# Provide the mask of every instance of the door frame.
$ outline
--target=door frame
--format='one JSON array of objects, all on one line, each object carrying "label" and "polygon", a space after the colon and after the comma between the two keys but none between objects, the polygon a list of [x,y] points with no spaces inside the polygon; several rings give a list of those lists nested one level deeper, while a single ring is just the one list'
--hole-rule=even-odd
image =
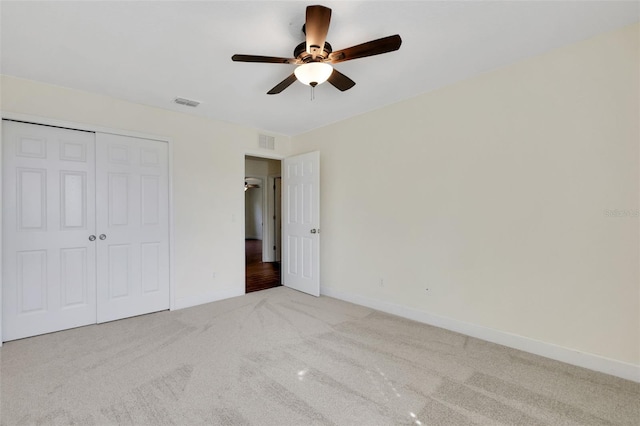
[{"label": "door frame", "polygon": [[[280,192],[280,197],[276,197],[276,182],[278,179],[282,180],[282,172],[278,175],[269,175],[267,178],[268,182],[266,190],[272,194],[273,200],[272,206],[268,205],[267,207],[267,211],[273,213],[273,216],[269,217],[270,224],[273,228],[273,240],[270,241],[275,250],[273,257],[272,262],[281,262],[282,246],[282,225],[280,228],[280,232],[278,232],[278,221],[281,225],[282,213],[282,198]],[[280,236],[280,244],[278,244],[278,233]],[[268,249],[273,252],[273,247]],[[282,166],[282,160],[281,162],[281,168]],[[279,252],[280,256],[277,256]]]},{"label": "door frame", "polygon": [[[282,167],[283,160],[289,156],[270,152],[265,152],[261,150],[249,149],[242,150],[242,155],[240,160],[242,163],[242,169],[243,174],[242,178],[244,183],[244,177],[255,177],[246,175],[245,160],[247,156],[280,161]],[[243,242],[242,249],[242,255],[243,263],[245,266],[242,271],[243,276],[241,282],[246,283],[245,247]],[[266,190],[269,183],[274,177],[270,175],[268,176],[254,176],[263,179],[265,183],[263,190]],[[267,198],[266,193],[263,192],[263,210],[267,210],[266,204]],[[244,219],[244,196],[243,198],[242,210]],[[263,257],[264,255],[264,234],[263,236]],[[246,287],[243,294],[246,294]],[[245,233],[243,229],[243,236]],[[274,238],[275,236],[275,229],[274,231]],[[264,224],[263,229],[264,231]]]},{"label": "door frame", "polygon": [[[107,133],[145,139],[149,139],[167,143],[168,149],[168,168],[169,210],[168,214],[169,218],[169,284],[170,310],[175,310],[175,271],[174,262],[175,258],[174,251],[174,216],[173,193],[173,143],[172,139],[168,137],[100,126],[25,114],[3,111],[0,110],[0,147],[2,143],[2,120],[5,119],[41,125],[45,125],[65,128],[73,130],[81,130],[102,133]],[[2,261],[2,248],[3,244],[2,227],[0,226],[0,269],[0,348],[2,344]],[[2,193],[2,149],[0,149],[0,200],[3,195]],[[0,223],[2,223],[2,212],[0,209]]]}]

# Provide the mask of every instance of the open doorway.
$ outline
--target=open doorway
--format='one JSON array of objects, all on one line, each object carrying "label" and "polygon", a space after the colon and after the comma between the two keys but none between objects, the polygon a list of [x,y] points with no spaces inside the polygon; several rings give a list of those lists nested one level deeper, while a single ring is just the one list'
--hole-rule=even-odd
[{"label": "open doorway", "polygon": [[280,260],[281,256],[281,220],[280,203],[281,161],[277,160],[250,156],[245,156],[245,180],[244,184],[245,202],[245,293],[281,286]]}]

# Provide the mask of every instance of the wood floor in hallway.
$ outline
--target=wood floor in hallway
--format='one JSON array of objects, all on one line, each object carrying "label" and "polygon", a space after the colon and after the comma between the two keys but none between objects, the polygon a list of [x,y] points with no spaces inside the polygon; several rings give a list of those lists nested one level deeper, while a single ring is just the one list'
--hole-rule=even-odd
[{"label": "wood floor in hallway", "polygon": [[246,268],[246,293],[277,287],[281,285],[280,272],[280,262],[262,262],[262,240],[246,239],[245,244]]}]

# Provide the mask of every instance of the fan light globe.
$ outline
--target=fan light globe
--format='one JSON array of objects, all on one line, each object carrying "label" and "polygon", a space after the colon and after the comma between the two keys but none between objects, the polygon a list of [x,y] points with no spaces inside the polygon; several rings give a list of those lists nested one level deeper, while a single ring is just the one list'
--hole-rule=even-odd
[{"label": "fan light globe", "polygon": [[299,66],[295,69],[294,73],[297,79],[304,84],[314,87],[319,84],[321,84],[327,80],[333,72],[333,68],[330,64],[321,62],[311,62]]}]

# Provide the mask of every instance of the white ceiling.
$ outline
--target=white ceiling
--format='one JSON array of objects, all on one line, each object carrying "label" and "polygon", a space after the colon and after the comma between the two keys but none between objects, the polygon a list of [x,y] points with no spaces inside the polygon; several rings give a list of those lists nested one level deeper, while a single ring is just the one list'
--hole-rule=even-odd
[{"label": "white ceiling", "polygon": [[[58,2],[19,2],[1,1],[1,73],[111,96],[135,102],[236,123],[275,133],[294,135],[387,105],[582,39],[639,21],[639,2],[526,1],[492,2],[483,1],[433,2],[327,1],[320,3],[333,9],[331,25],[327,39],[336,50],[396,33],[401,35],[403,43],[399,51],[337,64],[336,68],[357,82],[356,87],[342,93],[327,83],[315,88],[315,101],[310,101],[310,88],[296,82],[281,94],[270,96],[265,93],[292,72],[294,65],[242,63],[232,62],[230,58],[235,53],[291,57],[295,46],[302,41],[305,7],[312,2],[234,1],[168,2],[164,1]],[[171,103],[178,96],[197,100],[203,103],[195,109]]]}]

